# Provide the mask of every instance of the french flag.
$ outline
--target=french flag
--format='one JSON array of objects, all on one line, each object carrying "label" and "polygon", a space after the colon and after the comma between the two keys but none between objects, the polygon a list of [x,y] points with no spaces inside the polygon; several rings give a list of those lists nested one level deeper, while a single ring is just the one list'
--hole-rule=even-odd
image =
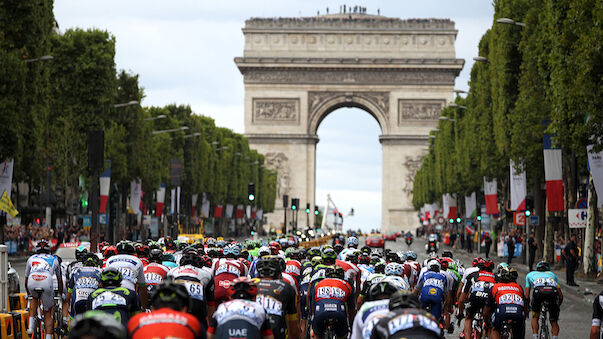
[{"label": "french flag", "polygon": [[158,191],[156,192],[157,196],[156,216],[158,217],[162,216],[165,198],[166,186],[165,184],[161,184],[161,185]]},{"label": "french flag", "polygon": [[564,211],[563,179],[562,174],[562,153],[561,149],[552,147],[551,135],[544,135],[543,139],[544,157],[544,165],[546,186],[547,208],[548,212],[559,211]]},{"label": "french flag", "polygon": [[106,209],[110,187],[110,173],[111,171],[109,167],[100,177],[99,179],[100,183],[100,200],[99,213],[103,214],[104,213],[106,212]]},{"label": "french flag", "polygon": [[484,176],[484,191],[486,207],[486,213],[491,215],[498,214],[497,197],[497,180],[495,179],[488,181]]}]

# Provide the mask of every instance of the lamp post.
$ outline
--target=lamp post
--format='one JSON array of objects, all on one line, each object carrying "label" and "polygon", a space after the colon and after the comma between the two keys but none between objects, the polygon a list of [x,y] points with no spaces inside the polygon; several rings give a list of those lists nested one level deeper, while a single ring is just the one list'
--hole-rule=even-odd
[{"label": "lamp post", "polygon": [[135,100],[133,100],[126,103],[122,103],[116,104],[113,105],[114,108],[118,108],[123,107],[137,105],[139,104],[139,102]]},{"label": "lamp post", "polygon": [[473,57],[473,60],[477,62],[488,62],[488,58],[480,56],[476,56],[478,57]]},{"label": "lamp post", "polygon": [[172,129],[162,130],[156,131],[152,131],[152,135],[156,135],[160,134],[176,132],[181,131],[187,130],[190,128],[186,126],[183,126],[178,128]]},{"label": "lamp post", "polygon": [[31,59],[27,59],[23,61],[26,63],[28,63],[41,61],[52,60],[54,57],[51,55],[46,55],[38,58]]},{"label": "lamp post", "polygon": [[525,23],[516,21],[512,19],[508,18],[500,18],[495,21],[498,23],[512,25],[523,27],[527,26],[526,25]]},{"label": "lamp post", "polygon": [[155,117],[145,118],[144,121],[153,121],[155,120],[167,118],[167,116],[162,114],[163,115],[159,115]]}]

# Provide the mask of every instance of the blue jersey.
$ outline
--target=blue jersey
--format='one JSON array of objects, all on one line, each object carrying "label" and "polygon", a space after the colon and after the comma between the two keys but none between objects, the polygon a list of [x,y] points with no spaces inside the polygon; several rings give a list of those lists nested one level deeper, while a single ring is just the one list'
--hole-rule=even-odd
[{"label": "blue jersey", "polygon": [[259,262],[260,258],[256,258],[251,264],[249,270],[249,277],[254,278],[258,277],[257,276],[257,263]]},{"label": "blue jersey", "polygon": [[553,272],[549,271],[532,271],[526,275],[526,283],[525,287],[533,289],[545,287],[550,287],[559,288],[559,282],[557,276]]},{"label": "blue jersey", "polygon": [[443,296],[448,289],[448,279],[443,273],[439,272],[430,271],[426,271],[422,276],[418,283],[415,287],[421,291],[421,295],[425,295],[438,296],[438,297]]},{"label": "blue jersey", "polygon": [[81,303],[79,302],[87,303],[90,294],[99,288],[101,277],[100,279],[101,269],[96,267],[81,267],[71,275],[68,285],[68,292],[72,293],[71,302],[71,315],[74,316],[78,314],[83,313],[79,307],[76,307],[76,303]]}]

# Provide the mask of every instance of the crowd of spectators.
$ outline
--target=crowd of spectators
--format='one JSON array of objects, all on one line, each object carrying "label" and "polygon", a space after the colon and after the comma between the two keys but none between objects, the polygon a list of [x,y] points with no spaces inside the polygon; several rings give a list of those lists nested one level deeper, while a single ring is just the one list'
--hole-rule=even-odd
[{"label": "crowd of spectators", "polygon": [[56,239],[58,243],[69,242],[90,241],[89,233],[86,229],[80,226],[63,224],[58,225],[54,228],[30,223],[27,225],[7,225],[4,227],[5,233],[5,241],[16,242],[16,249],[18,254],[28,253],[30,240],[34,241],[42,239]]}]

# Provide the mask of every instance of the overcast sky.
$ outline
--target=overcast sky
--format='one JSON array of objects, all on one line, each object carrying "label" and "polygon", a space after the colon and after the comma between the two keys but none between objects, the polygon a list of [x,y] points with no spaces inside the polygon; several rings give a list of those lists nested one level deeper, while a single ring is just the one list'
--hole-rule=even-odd
[{"label": "overcast sky", "polygon": [[[215,118],[216,124],[244,134],[243,111],[244,91],[242,77],[232,59],[243,54],[243,36],[241,29],[245,20],[251,17],[280,17],[313,16],[329,7],[331,13],[338,10],[343,1],[289,0],[240,1],[164,0],[55,0],[55,16],[61,31],[75,27],[105,29],[116,37],[116,68],[140,74],[139,81],[147,93],[142,105],[189,104],[195,112]],[[317,202],[323,206],[329,192],[340,210],[348,211],[353,207],[356,213],[354,217],[345,218],[344,227],[368,229],[378,227],[381,221],[381,149],[378,139],[380,128],[376,121],[364,111],[344,108],[335,111],[324,120],[318,130],[320,139],[317,152]],[[379,8],[381,15],[402,18],[451,18],[459,31],[456,42],[457,57],[466,60],[465,67],[455,84],[457,88],[466,90],[469,73],[480,37],[492,23],[493,8],[489,0],[424,0],[420,1],[400,0],[366,0],[346,4],[366,6],[369,14],[375,14]]]}]

